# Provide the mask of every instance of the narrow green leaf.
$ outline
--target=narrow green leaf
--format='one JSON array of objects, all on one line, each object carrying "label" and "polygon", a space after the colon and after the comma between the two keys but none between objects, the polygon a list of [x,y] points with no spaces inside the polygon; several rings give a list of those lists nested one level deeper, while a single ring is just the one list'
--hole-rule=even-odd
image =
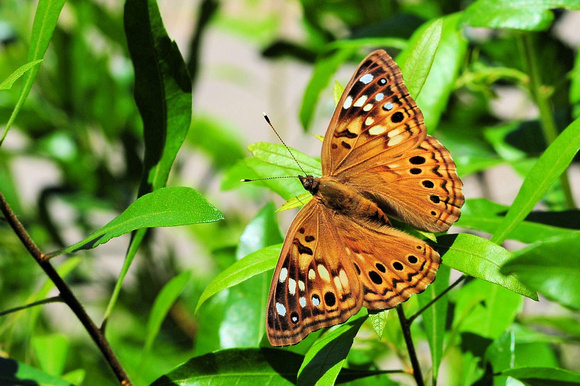
[{"label": "narrow green leaf", "polygon": [[332,77],[340,66],[353,55],[356,50],[354,47],[346,47],[332,52],[328,52],[319,57],[315,64],[312,76],[305,91],[300,109],[299,115],[300,121],[305,131],[309,130],[320,95],[323,89],[329,85]]},{"label": "narrow green leaf", "polygon": [[554,15],[551,9],[562,8],[571,10],[580,9],[580,1],[576,0],[518,0],[514,1],[492,0],[478,0],[469,6],[464,12],[464,21],[471,26],[475,27],[498,28],[507,28],[520,30],[533,31],[545,30],[551,25],[554,19]]},{"label": "narrow green leaf", "polygon": [[303,193],[298,195],[285,202],[281,207],[277,209],[277,212],[279,212],[290,209],[302,207],[312,199],[312,196],[310,192],[305,192]]},{"label": "narrow green leaf", "polygon": [[40,335],[34,336],[32,339],[32,344],[33,348],[42,370],[50,374],[57,376],[61,376],[64,370],[70,345],[68,337],[64,334],[54,333],[56,334]]},{"label": "narrow green leaf", "polygon": [[467,47],[467,42],[463,35],[460,26],[461,14],[454,14],[443,17],[443,27],[439,44],[427,78],[425,81],[420,94],[416,99],[417,104],[423,113],[426,126],[430,133],[436,128],[441,116],[447,107],[449,98],[454,87],[461,66],[463,62]]},{"label": "narrow green leaf", "polygon": [[429,23],[425,29],[421,29],[417,38],[411,37],[411,44],[407,47],[404,62],[400,63],[405,82],[411,96],[415,99],[419,95],[431,70],[441,38],[443,26],[443,19],[437,19]]},{"label": "narrow green leaf", "polygon": [[311,385],[315,384],[324,385],[334,384],[341,370],[352,345],[353,340],[363,323],[367,318],[366,311],[365,314],[355,318],[346,323],[342,324],[325,334],[313,344],[306,354],[303,362],[298,374],[298,383]]},{"label": "narrow green leaf", "polygon": [[499,244],[509,237],[512,232],[525,218],[529,214],[551,186],[566,169],[580,148],[580,119],[577,119],[564,130],[540,157],[529,173],[526,177],[515,199],[511,205],[503,221],[492,238],[493,241]]},{"label": "narrow green leaf", "polygon": [[144,349],[144,353],[149,351],[155,339],[159,332],[162,323],[170,309],[181,294],[191,278],[191,271],[186,271],[174,277],[168,282],[163,287],[157,296],[154,303],[147,323]]},{"label": "narrow green leaf", "polygon": [[266,247],[247,256],[239,260],[218,275],[206,288],[201,295],[196,308],[196,312],[205,301],[210,297],[225,289],[232,287],[250,278],[265,272],[274,268],[280,253],[282,245],[280,244]]},{"label": "narrow green leaf", "polygon": [[513,258],[506,262],[501,269],[502,273],[516,276],[521,282],[553,301],[580,311],[580,260],[577,253],[580,249],[580,233],[576,234],[556,237],[546,240],[539,241],[515,253]]},{"label": "narrow green leaf", "polygon": [[37,65],[41,63],[44,59],[39,59],[25,64],[20,67],[7,77],[4,81],[0,82],[0,90],[7,90],[11,88],[14,82],[27,72]]},{"label": "narrow green leaf", "polygon": [[187,187],[166,187],[141,197],[134,202],[121,214],[106,225],[83,240],[62,250],[51,253],[50,257],[85,249],[90,249],[107,242],[112,238],[120,236],[138,229],[157,227],[167,227],[193,224],[217,221],[223,219],[223,215],[195,190]]},{"label": "narrow green leaf", "polygon": [[500,268],[511,256],[510,252],[498,245],[486,239],[474,235],[466,234],[459,234],[457,235],[446,235],[438,237],[438,246],[448,249],[442,256],[442,260],[443,264],[472,276],[497,284],[521,295],[537,300],[537,294],[532,290],[528,288],[513,275],[505,275],[500,272]]},{"label": "narrow green leaf", "polygon": [[521,368],[509,369],[501,372],[501,374],[515,378],[523,382],[528,385],[553,385],[580,384],[580,374],[563,369],[558,368],[538,367],[519,367]]},{"label": "narrow green leaf", "polygon": [[[445,332],[445,325],[449,300],[447,294],[439,299],[421,314],[422,315],[424,327],[431,354],[433,378],[437,380],[439,368],[443,355],[443,347]],[[450,270],[447,265],[441,265],[438,270],[435,282],[428,286],[425,291],[417,296],[418,303],[422,308],[426,305],[440,294],[449,286]]]},{"label": "narrow green leaf", "polygon": [[223,350],[193,358],[153,382],[151,386],[176,385],[210,384],[229,385],[234,379],[236,384],[245,385],[288,385],[296,383],[296,375],[304,356],[283,350],[264,348],[260,349],[250,348],[248,349],[233,349]]},{"label": "narrow green leaf", "polygon": [[[30,44],[28,54],[28,60],[30,64],[43,58],[47,49],[58,20],[60,13],[66,0],[40,0],[38,3],[33,24]],[[7,134],[15,120],[31,89],[35,78],[39,70],[38,66],[33,65],[26,75],[24,84],[17,102],[7,123],[0,141],[0,147],[3,142]]]}]

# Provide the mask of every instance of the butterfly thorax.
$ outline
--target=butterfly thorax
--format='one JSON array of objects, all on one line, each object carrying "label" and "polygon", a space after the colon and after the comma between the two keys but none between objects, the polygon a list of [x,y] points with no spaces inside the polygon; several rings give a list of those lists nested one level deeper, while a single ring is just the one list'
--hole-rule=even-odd
[{"label": "butterfly thorax", "polygon": [[304,188],[312,194],[313,198],[317,200],[326,207],[350,218],[356,218],[362,221],[370,221],[377,222],[383,225],[389,225],[389,220],[382,210],[378,207],[376,203],[365,197],[357,191],[336,178],[331,176],[315,177],[309,175],[305,177],[298,176]]}]

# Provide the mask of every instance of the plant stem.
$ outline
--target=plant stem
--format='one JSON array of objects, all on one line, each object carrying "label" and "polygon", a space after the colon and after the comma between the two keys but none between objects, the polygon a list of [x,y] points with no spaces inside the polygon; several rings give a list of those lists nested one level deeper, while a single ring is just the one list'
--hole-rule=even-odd
[{"label": "plant stem", "polygon": [[444,296],[453,288],[459,284],[468,277],[466,276],[468,275],[463,274],[453,283],[423,307],[417,311],[417,312],[407,319],[407,322],[410,324],[427,309],[433,304],[437,301]]},{"label": "plant stem", "polygon": [[421,370],[416,353],[412,339],[410,328],[410,322],[406,318],[401,304],[397,304],[396,308],[405,341],[409,355],[413,370],[413,375],[416,382],[418,386],[424,386],[424,383]]},{"label": "plant stem", "polygon": [[4,215],[7,222],[14,231],[30,254],[44,271],[60,292],[59,296],[63,302],[67,304],[83,325],[104,356],[109,365],[117,378],[122,385],[132,385],[128,377],[104,336],[86,312],[82,305],[62,278],[32,240],[11,209],[0,190],[0,209]]},{"label": "plant stem", "polygon": [[[537,55],[534,47],[534,43],[531,34],[526,33],[521,35],[520,41],[525,59],[524,63],[530,80],[529,90],[539,110],[541,124],[542,130],[547,146],[551,145],[558,135],[558,131],[556,125],[549,103],[548,98],[542,90],[542,82],[537,62]],[[572,209],[576,207],[572,193],[568,176],[566,170],[560,177],[560,184],[564,195],[566,208]]]},{"label": "plant stem", "polygon": [[8,315],[8,314],[29,308],[31,308],[40,305],[57,302],[63,302],[62,298],[59,296],[55,296],[27,304],[26,305],[13,308],[0,312],[0,316]]}]

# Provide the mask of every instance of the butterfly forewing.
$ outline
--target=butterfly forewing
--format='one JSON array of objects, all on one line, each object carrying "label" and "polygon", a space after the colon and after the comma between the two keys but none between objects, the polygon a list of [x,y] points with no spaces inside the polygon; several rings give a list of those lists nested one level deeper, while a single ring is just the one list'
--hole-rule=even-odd
[{"label": "butterfly forewing", "polygon": [[267,333],[270,343],[275,346],[283,346],[297,343],[312,331],[344,322],[352,315],[359,311],[363,303],[361,286],[351,261],[340,258],[344,252],[335,241],[339,239],[329,211],[316,200],[312,200],[302,209],[294,220],[287,234],[271,284],[267,309]]}]

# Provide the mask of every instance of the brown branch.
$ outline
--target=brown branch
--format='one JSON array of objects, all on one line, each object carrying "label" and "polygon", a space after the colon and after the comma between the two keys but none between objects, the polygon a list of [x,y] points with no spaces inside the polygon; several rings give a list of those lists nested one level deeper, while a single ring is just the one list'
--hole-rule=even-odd
[{"label": "brown branch", "polygon": [[406,318],[401,304],[398,304],[396,307],[397,312],[401,326],[404,338],[407,348],[412,366],[413,372],[413,376],[418,386],[424,386],[424,383],[421,370],[416,353],[413,342],[410,330],[410,321]]},{"label": "brown branch", "polygon": [[59,291],[61,300],[67,304],[83,325],[100,350],[117,378],[122,385],[132,385],[128,377],[104,336],[89,316],[79,301],[72,292],[68,286],[48,260],[44,259],[45,255],[39,250],[13,212],[0,190],[0,209],[4,215],[6,221],[14,231],[30,254],[44,271]]}]

